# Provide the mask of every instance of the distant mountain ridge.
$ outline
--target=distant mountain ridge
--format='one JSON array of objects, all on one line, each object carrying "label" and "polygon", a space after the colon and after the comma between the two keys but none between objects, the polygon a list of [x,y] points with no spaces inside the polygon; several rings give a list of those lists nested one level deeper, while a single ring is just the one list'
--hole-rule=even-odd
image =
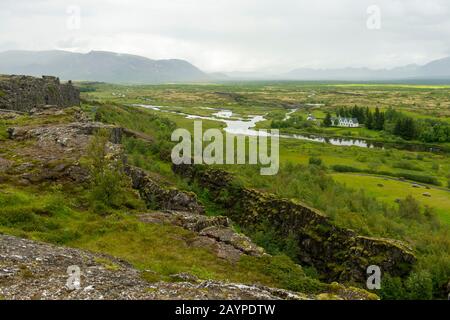
[{"label": "distant mountain ridge", "polygon": [[176,82],[202,82],[240,80],[271,80],[354,81],[417,81],[425,80],[450,81],[450,57],[432,61],[422,66],[413,64],[390,69],[348,68],[326,69],[298,68],[283,74],[277,74],[261,72],[251,72],[205,73],[187,61],[176,59],[153,60],[142,56],[102,51],[93,51],[84,54],[58,50],[44,51],[23,51],[17,50],[0,52],[0,74],[21,74],[34,76],[49,75],[57,76],[64,80],[76,80],[97,81],[113,83],[123,83],[146,84]]},{"label": "distant mountain ridge", "polygon": [[8,51],[0,53],[0,74],[21,74],[34,76],[49,75],[57,76],[64,80],[76,80],[99,81],[115,83],[154,83],[177,82],[191,82],[208,81],[211,77],[187,61],[178,59],[154,60],[135,55],[101,51],[92,51],[86,54],[55,50],[50,51]]},{"label": "distant mountain ridge", "polygon": [[436,80],[450,80],[450,57],[445,58],[433,61],[422,66],[413,64],[391,69],[348,68],[334,69],[318,69],[302,68],[293,70],[280,77],[290,80],[359,80],[363,81],[378,80],[419,80],[423,79]]}]

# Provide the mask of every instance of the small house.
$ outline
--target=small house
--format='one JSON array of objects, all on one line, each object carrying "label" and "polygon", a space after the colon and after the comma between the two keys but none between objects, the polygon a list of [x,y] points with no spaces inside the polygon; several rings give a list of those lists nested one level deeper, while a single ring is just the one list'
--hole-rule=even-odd
[{"label": "small house", "polygon": [[357,119],[355,118],[337,117],[339,118],[333,118],[331,119],[332,123],[333,126],[344,127],[359,127],[359,123]]}]

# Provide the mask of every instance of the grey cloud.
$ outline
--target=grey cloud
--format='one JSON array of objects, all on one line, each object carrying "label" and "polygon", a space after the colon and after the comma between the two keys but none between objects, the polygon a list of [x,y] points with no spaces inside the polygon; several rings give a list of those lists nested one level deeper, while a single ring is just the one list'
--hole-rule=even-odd
[{"label": "grey cloud", "polygon": [[[294,0],[163,0],[137,1],[100,0],[96,1],[80,0],[76,1],[42,0],[31,1],[17,0],[2,0],[2,10],[0,14],[0,50],[18,48],[37,50],[65,48],[83,52],[91,50],[106,50],[138,54],[153,58],[177,58],[186,59],[208,71],[259,70],[284,71],[300,67],[332,67],[365,66],[374,68],[391,67],[413,63],[423,63],[450,54],[450,23],[448,19],[450,11],[450,2],[445,0],[340,0],[318,0],[314,1]],[[367,7],[374,4],[381,8],[381,30],[370,30],[366,29]],[[67,5],[79,4],[81,11],[81,28],[77,30],[67,29]]]}]

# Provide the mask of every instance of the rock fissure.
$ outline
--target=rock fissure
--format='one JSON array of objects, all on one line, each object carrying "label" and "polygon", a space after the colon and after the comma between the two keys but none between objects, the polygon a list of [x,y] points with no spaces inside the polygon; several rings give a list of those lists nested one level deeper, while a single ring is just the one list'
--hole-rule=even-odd
[{"label": "rock fissure", "polygon": [[276,233],[281,240],[289,238],[295,242],[298,248],[297,257],[300,263],[313,266],[318,270],[324,280],[329,282],[334,281],[364,283],[367,276],[366,269],[371,265],[377,265],[385,272],[395,276],[403,277],[408,275],[416,259],[411,249],[403,242],[390,239],[374,238],[359,236],[352,230],[341,228],[333,224],[323,213],[297,201],[282,198],[253,189],[244,187],[236,184],[232,175],[222,170],[190,165],[173,165],[173,171],[193,181],[197,181],[201,187],[206,188],[220,203],[226,210],[228,216],[241,226],[245,226],[247,230],[259,230],[263,228],[268,228]]}]

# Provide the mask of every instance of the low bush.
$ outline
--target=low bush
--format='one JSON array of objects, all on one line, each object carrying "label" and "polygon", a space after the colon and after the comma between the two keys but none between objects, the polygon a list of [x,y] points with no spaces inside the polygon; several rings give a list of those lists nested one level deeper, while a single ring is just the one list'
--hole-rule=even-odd
[{"label": "low bush", "polygon": [[362,170],[358,168],[346,165],[333,165],[332,168],[334,171],[339,172],[362,172]]},{"label": "low bush", "polygon": [[398,168],[403,169],[417,171],[423,171],[423,169],[421,168],[409,161],[400,161],[393,164],[394,169],[395,168]]},{"label": "low bush", "polygon": [[335,172],[339,172],[343,173],[348,172],[363,173],[388,176],[402,178],[418,182],[436,185],[440,187],[441,183],[435,176],[404,172],[399,172],[379,171],[371,169],[362,169],[346,165],[334,165],[331,167]]},{"label": "low bush", "polygon": [[315,165],[319,166],[322,165],[322,159],[317,157],[310,157],[309,160],[309,164],[311,165]]}]

